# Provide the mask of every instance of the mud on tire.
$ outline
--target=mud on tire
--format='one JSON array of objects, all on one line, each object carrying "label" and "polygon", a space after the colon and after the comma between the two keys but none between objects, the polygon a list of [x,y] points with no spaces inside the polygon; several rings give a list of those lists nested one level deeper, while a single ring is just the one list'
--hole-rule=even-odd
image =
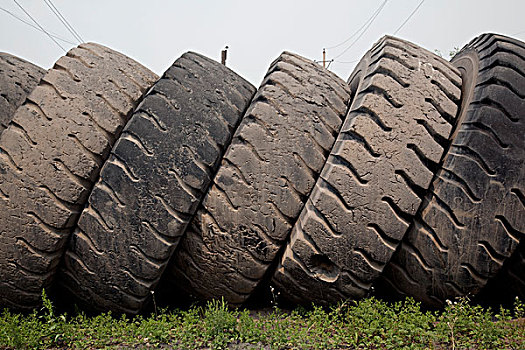
[{"label": "mud on tire", "polygon": [[334,142],[347,109],[349,90],[344,81],[310,61],[297,55],[284,52],[271,66],[236,133],[210,189],[172,259],[171,269],[173,282],[191,294],[201,299],[222,298],[232,304],[244,303],[259,283],[285,241],[311,190]]},{"label": "mud on tire", "polygon": [[461,70],[464,79],[462,108],[452,142],[420,213],[388,269],[384,283],[393,291],[413,297],[430,305],[442,305],[445,300],[464,295],[476,295],[489,279],[495,276],[516,249],[525,232],[525,100],[525,43],[495,34],[483,34],[467,45],[453,58],[452,63]]},{"label": "mud on tire", "polygon": [[100,45],[88,43],[79,45],[57,61],[53,68],[48,71],[37,86],[18,109],[8,127],[0,137],[0,241],[0,308],[5,306],[23,309],[35,307],[39,302],[42,288],[50,284],[70,233],[84,205],[93,184],[114,142],[144,91],[158,78],[143,66],[123,55]]},{"label": "mud on tire", "polygon": [[427,190],[443,154],[459,106],[461,80],[458,71],[445,60],[409,42],[387,36],[378,41],[363,58],[349,79],[354,97],[347,117],[335,144],[308,201],[292,231],[289,242],[272,282],[286,299],[301,303],[315,302],[325,304],[366,295],[401,241]]},{"label": "mud on tire", "polygon": [[102,310],[131,313],[137,313],[148,300],[181,236],[205,194],[246,108],[255,92],[255,88],[228,68],[203,56],[191,52],[185,54],[171,66],[149,92],[130,120],[112,151],[90,196],[88,206],[83,212],[66,254],[61,283],[85,303]]}]

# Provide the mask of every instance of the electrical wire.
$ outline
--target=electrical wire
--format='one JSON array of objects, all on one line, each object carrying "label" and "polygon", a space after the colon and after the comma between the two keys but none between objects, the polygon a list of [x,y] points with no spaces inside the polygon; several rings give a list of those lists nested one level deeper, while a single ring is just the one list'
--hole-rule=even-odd
[{"label": "electrical wire", "polygon": [[[410,19],[417,11],[422,5],[425,1],[426,0],[422,0],[406,19],[403,22],[396,30],[392,35],[396,35]],[[335,57],[333,62],[344,64],[352,64],[358,62],[359,60],[346,61],[342,61],[336,60],[335,59],[341,56],[342,54],[341,52],[341,54]],[[382,7],[380,7],[373,18],[372,21],[376,18],[380,11],[381,11]],[[371,24],[371,21],[365,29],[365,32]],[[364,32],[355,40],[357,41]],[[353,44],[353,43],[347,48],[348,50]],[[387,2],[385,1],[386,2],[381,5],[382,6]]]},{"label": "electrical wire", "polygon": [[346,43],[358,34],[374,16],[386,3],[389,0],[385,0],[375,11],[370,17],[367,21],[365,21],[361,27],[349,37],[342,42],[336,45],[330,47],[326,47],[327,50],[336,48]]},{"label": "electrical wire", "polygon": [[515,36],[525,33],[525,30],[519,32],[512,34],[511,35],[511,36]]},{"label": "electrical wire", "polygon": [[394,35],[396,35],[402,28],[410,19],[417,11],[422,5],[425,1],[426,0],[422,0],[418,5],[412,12],[405,20],[397,29],[393,34]]},{"label": "electrical wire", "polygon": [[65,52],[67,51],[53,38],[53,37],[26,11],[16,0],[13,0],[18,7],[37,25],[51,40]]},{"label": "electrical wire", "polygon": [[[40,29],[40,28],[29,22],[19,17],[5,8],[0,7],[0,11],[1,10],[7,13],[16,19],[24,23],[41,32],[45,33],[46,32]],[[49,34],[55,38],[64,42],[72,45],[76,45],[75,43],[70,41],[55,34],[56,33],[49,32]]]},{"label": "electrical wire", "polygon": [[363,36],[374,21],[380,13],[386,4],[387,1],[384,1],[374,15],[370,18],[369,22],[358,37],[343,51],[338,55],[334,57],[334,60],[338,58],[348,51],[351,47],[353,47],[356,42]]},{"label": "electrical wire", "polygon": [[44,0],[45,3],[66,28],[79,43],[85,42],[71,25],[65,18],[52,2],[51,0]]}]

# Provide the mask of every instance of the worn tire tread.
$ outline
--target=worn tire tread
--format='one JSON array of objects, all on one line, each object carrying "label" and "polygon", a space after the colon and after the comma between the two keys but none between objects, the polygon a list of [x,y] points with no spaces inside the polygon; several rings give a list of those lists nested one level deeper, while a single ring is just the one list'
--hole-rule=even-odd
[{"label": "worn tire tread", "polygon": [[[171,280],[191,295],[204,300],[223,296],[231,304],[242,304],[265,277],[266,272],[288,235],[317,178],[339,129],[346,111],[350,93],[346,84],[329,72],[321,69],[314,63],[297,55],[286,52],[272,63],[241,124],[226,154],[212,185],[194,219],[182,240],[170,266]],[[191,263],[186,257],[191,255]]]},{"label": "worn tire tread", "polygon": [[23,104],[26,98],[39,83],[46,71],[43,69],[29,62],[15,56],[2,52],[0,55],[0,134],[7,128],[18,107]]},{"label": "worn tire tread", "polygon": [[[116,136],[123,127],[135,104],[157,76],[128,57],[97,44],[87,43],[71,50],[54,65],[41,79],[38,85],[18,109],[8,127],[0,136],[0,147],[2,154],[0,158],[0,190],[4,196],[0,198],[5,209],[0,212],[0,282],[3,298],[29,309],[39,304],[42,288],[49,286],[53,279],[67,240],[84,205],[85,201]],[[128,78],[135,74],[139,75],[140,88]],[[8,284],[23,290],[30,288],[31,294],[22,294]],[[101,100],[106,101],[106,107],[96,103]],[[115,81],[121,85],[121,89],[115,89]]]},{"label": "worn tire tread", "polygon": [[[407,230],[429,186],[445,148],[444,143],[452,130],[451,120],[455,117],[460,99],[459,72],[447,62],[430,53],[407,42],[391,37],[383,37],[365,56],[348,81],[355,94],[350,110],[336,142],[306,205],[293,229],[288,243],[272,281],[286,299],[305,304],[312,302],[327,304],[350,298],[359,298],[369,293],[373,283],[381,274]],[[425,65],[429,66],[425,72],[421,67]],[[392,189],[392,183],[397,184],[396,190]]]},{"label": "worn tire tread", "polygon": [[[80,217],[78,227],[70,242],[62,284],[68,284],[68,288],[82,303],[99,310],[110,310],[121,313],[138,313],[147,303],[180,239],[207,189],[237,126],[255,91],[253,86],[226,67],[199,54],[188,52],[175,61],[143,99],[117,141],[90,196],[87,207]],[[76,256],[79,263],[73,263]]]},{"label": "worn tire tread", "polygon": [[[499,287],[519,285],[519,281],[511,277],[513,266],[519,266],[520,241],[525,233],[525,211],[522,201],[516,193],[523,191],[525,155],[523,110],[525,106],[523,99],[525,92],[525,44],[517,40],[493,34],[484,34],[467,44],[451,62],[462,68],[466,64],[460,62],[471,56],[476,58],[480,68],[473,72],[472,98],[465,98],[465,111],[460,120],[441,169],[434,180],[430,192],[414,225],[404,239],[409,245],[402,245],[394,258],[396,268],[386,268],[386,277],[399,293],[411,296],[429,305],[440,306],[448,299],[466,295],[473,296],[480,292],[488,282],[498,276]],[[408,250],[407,246],[417,248],[425,258],[424,265]],[[418,280],[419,285],[415,286],[409,280]],[[509,279],[503,284],[503,278]]]}]

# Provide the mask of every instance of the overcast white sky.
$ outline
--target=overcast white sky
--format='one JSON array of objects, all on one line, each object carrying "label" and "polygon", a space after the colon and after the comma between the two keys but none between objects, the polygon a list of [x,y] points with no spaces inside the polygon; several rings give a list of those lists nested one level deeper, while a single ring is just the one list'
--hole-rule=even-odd
[{"label": "overcast white sky", "polygon": [[[229,45],[228,66],[255,85],[259,85],[270,63],[285,49],[315,60],[321,60],[323,47],[330,47],[345,40],[364,24],[384,0],[355,1],[265,0],[254,1],[228,0],[221,1],[203,0],[184,1],[128,0],[51,0],[85,40],[103,44],[130,56],[160,75],[184,52],[192,50],[220,61],[220,50]],[[525,0],[426,0],[416,13],[399,32],[397,36],[415,43],[432,51],[439,50],[448,58],[448,52],[455,47],[460,47],[482,32],[496,32],[525,40]],[[44,34],[15,19],[5,12],[0,10],[0,49],[28,60],[44,68],[50,68],[64,52]],[[392,34],[422,0],[388,0],[382,11],[361,38],[337,60],[342,61],[358,60],[383,34]],[[17,0],[44,28],[71,41],[75,41],[42,0]],[[355,65],[335,62],[329,68],[346,80]],[[0,0],[0,7],[30,21],[12,0]],[[332,59],[354,41],[350,40],[347,44],[327,51],[327,59]],[[75,46],[59,41],[67,50]]]}]

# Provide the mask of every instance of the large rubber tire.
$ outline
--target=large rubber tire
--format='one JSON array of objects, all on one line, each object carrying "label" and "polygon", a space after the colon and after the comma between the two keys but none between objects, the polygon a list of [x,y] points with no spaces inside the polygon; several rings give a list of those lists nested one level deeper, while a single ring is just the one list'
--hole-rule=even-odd
[{"label": "large rubber tire", "polygon": [[137,314],[151,294],[181,236],[205,194],[246,108],[255,92],[254,87],[225,66],[195,53],[186,53],[171,66],[149,92],[128,123],[105,165],[89,199],[89,204],[82,214],[65,256],[62,284],[85,303],[98,309]]},{"label": "large rubber tire", "polygon": [[283,297],[294,302],[327,304],[346,299],[355,299],[365,296],[393,254],[421,203],[445,150],[445,142],[452,131],[452,124],[459,108],[461,81],[459,72],[443,59],[413,44],[393,37],[384,36],[367,52],[348,80],[354,97],[347,117],[335,144],[308,201],[292,231],[289,242],[271,283]]},{"label": "large rubber tire", "polygon": [[64,249],[65,244],[104,162],[114,142],[144,91],[156,80],[156,76],[138,63],[123,55],[99,45],[89,43],[79,45],[57,61],[53,68],[48,71],[39,84],[18,109],[7,129],[2,134],[0,140],[0,266],[0,308],[5,306],[23,309],[31,308],[39,304],[42,289],[51,282]]},{"label": "large rubber tire", "polygon": [[26,97],[38,84],[40,80],[45,74],[45,70],[27,61],[7,53],[0,52],[0,136],[7,127],[17,109],[24,101]]},{"label": "large rubber tire", "polygon": [[222,298],[234,305],[243,303],[255,289],[285,241],[311,190],[334,142],[347,109],[349,90],[346,83],[318,65],[297,55],[285,52],[273,63],[246,113],[209,191],[172,259],[171,269],[175,283],[199,299]]},{"label": "large rubber tire", "polygon": [[446,300],[465,295],[475,295],[500,269],[505,261],[514,251],[525,234],[525,100],[525,44],[517,40],[494,34],[485,34],[476,38],[462,49],[451,62],[461,70],[464,78],[464,94],[457,132],[453,135],[451,146],[446,155],[442,168],[438,173],[417,220],[405,238],[401,247],[387,270],[385,282],[400,293],[411,296],[429,305],[442,306]]}]

